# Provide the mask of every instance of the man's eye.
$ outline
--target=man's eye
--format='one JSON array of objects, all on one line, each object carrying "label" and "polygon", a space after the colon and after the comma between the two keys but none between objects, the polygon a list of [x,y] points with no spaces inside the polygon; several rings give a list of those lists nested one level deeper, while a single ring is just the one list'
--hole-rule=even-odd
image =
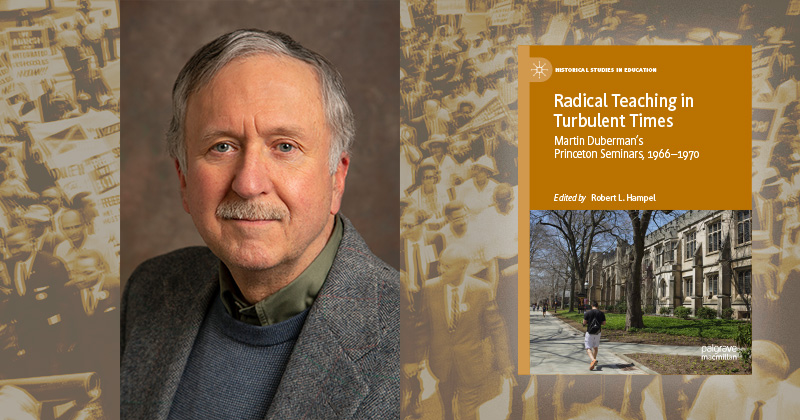
[{"label": "man's eye", "polygon": [[212,148],[214,151],[224,153],[230,151],[232,148],[230,144],[226,143],[221,143],[214,145]]},{"label": "man's eye", "polygon": [[294,148],[295,147],[291,144],[287,143],[282,143],[278,145],[278,150],[282,152],[289,152],[293,150]]}]

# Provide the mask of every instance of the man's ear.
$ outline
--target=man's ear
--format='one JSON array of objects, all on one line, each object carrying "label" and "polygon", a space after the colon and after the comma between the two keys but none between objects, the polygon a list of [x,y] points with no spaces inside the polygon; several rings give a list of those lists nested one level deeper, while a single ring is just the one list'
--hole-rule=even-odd
[{"label": "man's ear", "polygon": [[331,214],[336,214],[340,210],[341,202],[345,187],[345,180],[348,172],[350,160],[349,154],[343,152],[339,159],[335,173],[332,176],[332,185]]},{"label": "man's ear", "polygon": [[185,176],[180,166],[179,162],[176,158],[174,161],[175,168],[179,179],[181,196],[182,200],[183,207],[186,212],[190,214],[189,206],[188,205],[186,195],[186,183]]}]

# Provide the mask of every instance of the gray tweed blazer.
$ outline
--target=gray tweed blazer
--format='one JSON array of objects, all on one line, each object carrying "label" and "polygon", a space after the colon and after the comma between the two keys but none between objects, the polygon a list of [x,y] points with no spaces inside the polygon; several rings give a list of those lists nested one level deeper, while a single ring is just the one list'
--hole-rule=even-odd
[{"label": "gray tweed blazer", "polygon": [[[372,254],[349,220],[343,217],[343,238],[328,276],[308,315],[267,415],[267,419],[384,419],[399,418],[399,273]],[[218,277],[218,259],[204,246],[183,249],[148,260],[138,267],[128,280],[122,302],[121,325],[121,419],[166,419],[194,341],[211,302],[219,294]]]}]

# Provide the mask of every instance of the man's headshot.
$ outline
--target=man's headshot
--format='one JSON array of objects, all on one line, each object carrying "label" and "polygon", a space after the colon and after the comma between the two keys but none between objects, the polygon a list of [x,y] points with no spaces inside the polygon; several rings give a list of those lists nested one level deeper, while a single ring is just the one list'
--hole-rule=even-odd
[{"label": "man's headshot", "polygon": [[[171,152],[177,163],[184,209],[190,214],[202,238],[232,272],[246,278],[249,272],[270,270],[289,280],[300,274],[320,252],[330,236],[340,204],[350,159],[348,150],[354,131],[352,114],[345,98],[340,76],[324,59],[289,49],[295,43],[281,34],[238,31],[207,47],[212,58],[200,57],[187,65],[177,81],[173,100],[176,104],[168,139]],[[212,66],[221,69],[209,78]],[[208,63],[216,56],[221,63]],[[188,101],[186,93],[195,91]]]},{"label": "man's headshot", "polygon": [[173,156],[164,152],[165,133],[168,129],[172,113],[172,89],[178,74],[196,50],[221,35],[241,28],[257,28],[287,33],[300,44],[325,56],[342,75],[347,100],[354,113],[355,143],[349,150],[351,158],[341,211],[353,222],[375,255],[397,268],[399,251],[397,224],[399,217],[395,194],[400,173],[397,155],[397,133],[399,129],[397,33],[385,29],[399,27],[399,9],[393,4],[378,1],[366,8],[360,0],[342,0],[335,2],[300,0],[201,2],[175,0],[170,2],[152,1],[125,2],[122,6],[122,47],[130,56],[122,62],[121,83],[129,94],[121,111],[126,124],[122,134],[122,216],[120,231],[125,251],[120,254],[120,272],[123,284],[137,266],[147,259],[185,246],[207,245],[182,207]]},{"label": "man's headshot", "polygon": [[178,74],[172,93],[172,117],[166,137],[183,205],[207,247],[184,248],[143,262],[128,279],[122,301],[121,360],[122,418],[384,418],[397,416],[399,408],[399,272],[373,255],[349,219],[340,213],[355,127],[341,75],[326,58],[299,44],[287,34],[248,28],[227,33],[198,49]]}]

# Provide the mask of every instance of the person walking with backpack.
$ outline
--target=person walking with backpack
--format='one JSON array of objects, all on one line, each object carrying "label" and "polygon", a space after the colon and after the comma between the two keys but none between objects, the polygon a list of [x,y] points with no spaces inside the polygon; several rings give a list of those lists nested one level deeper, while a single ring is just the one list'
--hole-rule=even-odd
[{"label": "person walking with backpack", "polygon": [[598,309],[598,305],[596,301],[592,301],[592,310],[585,312],[584,316],[583,325],[587,325],[587,330],[584,342],[587,353],[591,359],[589,370],[593,370],[598,363],[597,358],[598,348],[599,348],[601,328],[606,322],[605,314]]}]

